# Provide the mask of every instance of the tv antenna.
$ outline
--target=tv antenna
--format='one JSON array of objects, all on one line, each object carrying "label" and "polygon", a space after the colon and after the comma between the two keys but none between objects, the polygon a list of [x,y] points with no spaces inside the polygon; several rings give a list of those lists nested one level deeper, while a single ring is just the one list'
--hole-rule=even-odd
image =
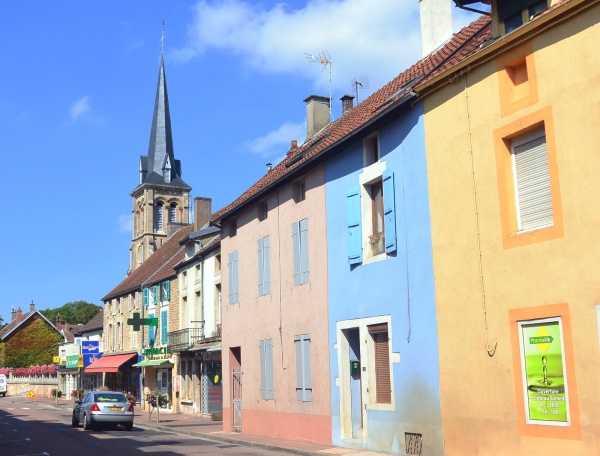
[{"label": "tv antenna", "polygon": [[316,63],[320,63],[321,65],[320,72],[327,68],[329,69],[329,107],[330,121],[333,121],[332,112],[332,73],[331,66],[332,60],[330,55],[328,51],[324,50],[317,56],[311,54],[305,53],[306,58],[311,62]]},{"label": "tv antenna", "polygon": [[357,105],[359,102],[359,91],[363,89],[370,89],[368,76],[364,75],[363,76],[359,76],[351,80],[352,90],[355,90],[354,91],[356,95],[356,99]]}]

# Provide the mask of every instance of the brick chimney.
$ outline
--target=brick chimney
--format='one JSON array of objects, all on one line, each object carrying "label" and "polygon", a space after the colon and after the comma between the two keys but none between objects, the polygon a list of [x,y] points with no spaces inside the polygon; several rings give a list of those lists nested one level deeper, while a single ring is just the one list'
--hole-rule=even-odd
[{"label": "brick chimney", "polygon": [[199,230],[209,222],[211,217],[211,205],[212,199],[204,197],[194,197],[194,230],[197,231]]},{"label": "brick chimney", "polygon": [[353,104],[354,96],[348,94],[344,94],[340,99],[342,102],[342,115],[353,108]]},{"label": "brick chimney", "polygon": [[329,98],[315,95],[311,95],[303,101],[306,103],[306,114],[307,133],[306,142],[330,123],[330,105]]},{"label": "brick chimney", "polygon": [[57,313],[56,320],[56,326],[59,331],[62,330],[62,325],[60,313]]},{"label": "brick chimney", "polygon": [[17,310],[16,314],[16,318],[17,322],[18,322],[22,321],[23,317],[22,311],[20,307]]},{"label": "brick chimney", "polygon": [[453,32],[451,0],[419,0],[422,48],[422,57],[425,57],[437,49],[452,37]]}]

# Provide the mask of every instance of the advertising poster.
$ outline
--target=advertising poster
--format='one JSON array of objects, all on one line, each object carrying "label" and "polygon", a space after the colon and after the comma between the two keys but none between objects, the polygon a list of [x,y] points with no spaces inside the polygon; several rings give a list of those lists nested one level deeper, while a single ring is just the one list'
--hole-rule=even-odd
[{"label": "advertising poster", "polygon": [[81,346],[81,350],[83,357],[83,363],[85,367],[89,366],[91,364],[103,355],[99,352],[99,341],[82,341]]},{"label": "advertising poster", "polygon": [[519,323],[521,331],[521,346],[524,364],[523,369],[525,397],[525,411],[527,415],[527,422],[532,424],[553,425],[569,425],[569,416],[566,372],[563,353],[562,334],[560,319],[556,318]]}]

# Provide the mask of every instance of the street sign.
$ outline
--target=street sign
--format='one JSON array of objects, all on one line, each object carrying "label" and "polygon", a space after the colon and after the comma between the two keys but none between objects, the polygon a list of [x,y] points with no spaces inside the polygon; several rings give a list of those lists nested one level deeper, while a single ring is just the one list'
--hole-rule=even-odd
[{"label": "street sign", "polygon": [[158,327],[158,317],[148,318],[140,318],[140,312],[133,312],[133,318],[127,319],[127,324],[133,326],[133,331],[139,331],[141,326],[151,326]]}]

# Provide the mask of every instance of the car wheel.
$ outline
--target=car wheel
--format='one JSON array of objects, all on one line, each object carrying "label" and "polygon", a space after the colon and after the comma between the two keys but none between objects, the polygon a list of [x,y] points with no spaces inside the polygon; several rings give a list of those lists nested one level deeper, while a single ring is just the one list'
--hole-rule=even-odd
[{"label": "car wheel", "polygon": [[83,427],[85,430],[89,430],[92,428],[91,421],[86,413],[85,415],[84,413],[83,420]]},{"label": "car wheel", "polygon": [[125,430],[127,431],[131,431],[133,428],[133,423],[126,423],[123,425]]},{"label": "car wheel", "polygon": [[79,425],[79,421],[75,416],[74,414],[72,417],[72,426],[74,427],[78,427]]}]

